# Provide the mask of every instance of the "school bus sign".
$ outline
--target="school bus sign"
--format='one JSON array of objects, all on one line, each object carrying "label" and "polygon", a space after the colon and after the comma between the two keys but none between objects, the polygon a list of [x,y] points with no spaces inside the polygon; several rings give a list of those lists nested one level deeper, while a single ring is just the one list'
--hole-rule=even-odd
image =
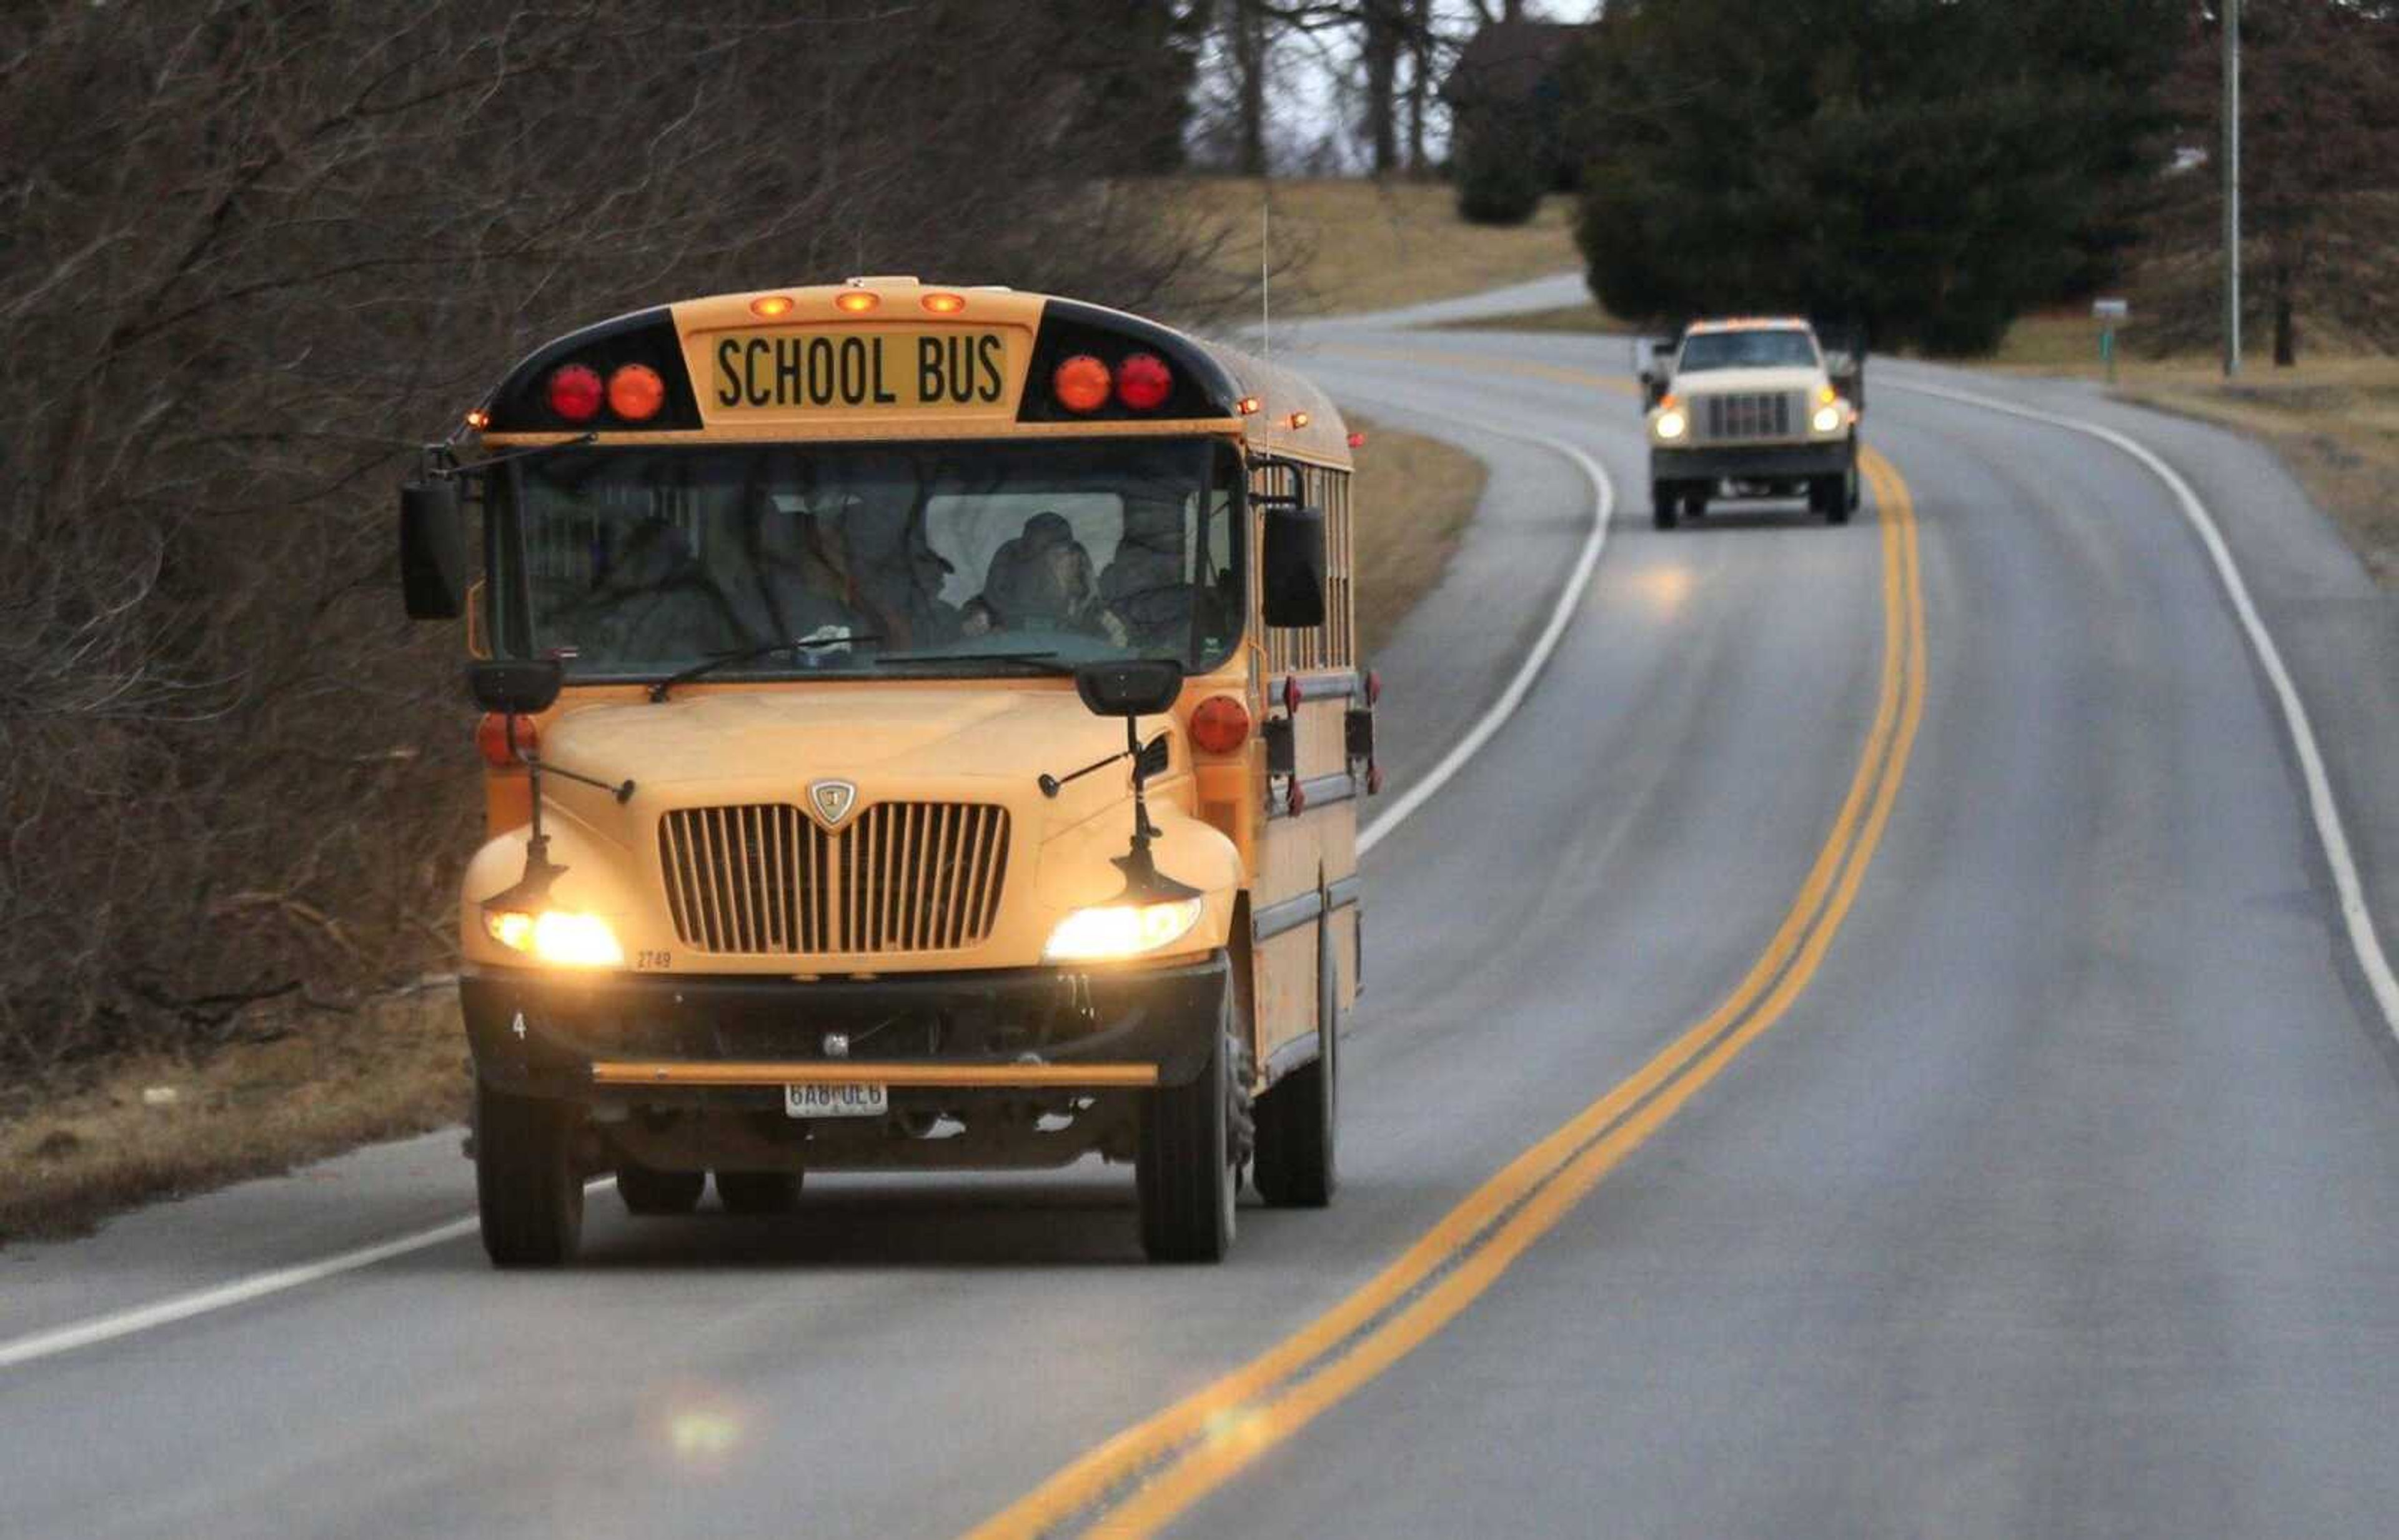
[{"label": "school bus sign", "polygon": [[750,419],[854,414],[961,412],[1004,416],[1012,412],[1022,380],[1028,335],[1016,328],[848,329],[787,327],[693,336],[694,376],[707,381],[703,396],[710,416]]}]

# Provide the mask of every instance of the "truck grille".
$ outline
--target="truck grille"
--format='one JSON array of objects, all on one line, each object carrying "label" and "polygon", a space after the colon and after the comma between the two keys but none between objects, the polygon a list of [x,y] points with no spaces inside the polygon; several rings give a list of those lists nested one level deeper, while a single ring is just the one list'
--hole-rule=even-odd
[{"label": "truck grille", "polygon": [[1734,393],[1697,397],[1699,437],[1715,441],[1796,437],[1805,398],[1796,392]]},{"label": "truck grille", "polygon": [[698,952],[721,953],[858,954],[954,950],[984,941],[997,914],[1009,845],[1009,814],[998,805],[888,802],[864,808],[847,829],[829,833],[795,805],[760,804],[669,811],[660,822],[658,839],[668,904],[682,944]]}]

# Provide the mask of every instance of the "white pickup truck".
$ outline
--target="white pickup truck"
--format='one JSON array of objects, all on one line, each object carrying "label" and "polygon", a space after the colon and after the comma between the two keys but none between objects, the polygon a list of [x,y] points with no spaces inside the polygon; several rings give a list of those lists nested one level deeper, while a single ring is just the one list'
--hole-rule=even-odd
[{"label": "white pickup truck", "polygon": [[1637,339],[1634,360],[1644,386],[1654,524],[1660,530],[1674,529],[1682,518],[1701,516],[1714,497],[1788,497],[1801,495],[1830,523],[1844,523],[1858,504],[1857,428],[1863,407],[1863,351],[1827,353],[1804,317],[1702,319],[1690,323],[1675,340]]}]

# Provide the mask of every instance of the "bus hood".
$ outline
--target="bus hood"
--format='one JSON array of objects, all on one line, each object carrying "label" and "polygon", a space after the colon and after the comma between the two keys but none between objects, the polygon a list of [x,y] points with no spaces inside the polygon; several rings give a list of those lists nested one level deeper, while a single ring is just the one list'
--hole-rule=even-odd
[{"label": "bus hood", "polygon": [[1124,748],[1122,723],[1092,716],[1071,689],[1001,687],[979,681],[959,686],[832,682],[793,689],[713,693],[669,702],[597,705],[568,712],[546,733],[541,751],[560,767],[612,782],[631,779],[639,790],[675,804],[691,802],[702,782],[713,792],[738,785],[784,788],[776,800],[795,800],[799,787],[825,777],[853,779],[866,801],[914,782],[987,777],[1029,790],[1043,772],[1061,775]]}]

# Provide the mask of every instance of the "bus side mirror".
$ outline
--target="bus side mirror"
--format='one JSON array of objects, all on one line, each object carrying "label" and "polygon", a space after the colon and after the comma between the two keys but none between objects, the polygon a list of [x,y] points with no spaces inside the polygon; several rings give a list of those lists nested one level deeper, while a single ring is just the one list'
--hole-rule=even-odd
[{"label": "bus side mirror", "polygon": [[1323,509],[1271,503],[1266,507],[1263,562],[1263,607],[1266,625],[1281,628],[1308,628],[1321,625],[1325,618],[1325,581],[1327,560]]},{"label": "bus side mirror", "polygon": [[517,659],[481,660],[468,666],[467,672],[470,691],[477,705],[486,711],[505,715],[537,715],[554,704],[562,686],[562,665],[554,657],[530,660]]},{"label": "bus side mirror", "polygon": [[455,619],[464,613],[468,563],[466,528],[454,480],[443,479],[409,482],[401,488],[400,528],[400,561],[405,612],[410,619]]},{"label": "bus side mirror", "polygon": [[1132,659],[1086,665],[1077,669],[1075,676],[1078,692],[1088,709],[1099,716],[1131,718],[1162,713],[1171,708],[1180,695],[1185,673],[1180,663],[1172,659]]}]

